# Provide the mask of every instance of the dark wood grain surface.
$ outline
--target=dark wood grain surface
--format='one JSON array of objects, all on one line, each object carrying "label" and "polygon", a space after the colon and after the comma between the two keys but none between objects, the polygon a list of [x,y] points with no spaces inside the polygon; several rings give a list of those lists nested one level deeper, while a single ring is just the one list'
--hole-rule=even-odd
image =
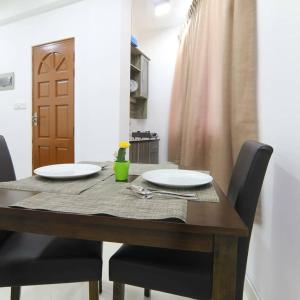
[{"label": "dark wood grain surface", "polygon": [[246,236],[248,232],[246,227],[227,199],[218,187],[216,188],[220,198],[220,203],[209,203],[188,201],[188,210],[187,223],[182,223],[174,221],[144,220],[129,219],[113,217],[105,215],[84,215],[46,211],[15,208],[10,208],[9,205],[12,205],[23,199],[27,198],[35,194],[31,192],[0,190],[0,229],[24,232],[28,232],[53,235],[71,238],[78,238],[92,240],[99,240],[140,245],[162,247],[186,250],[191,250],[212,251],[213,247],[213,236],[217,234],[233,236]]}]

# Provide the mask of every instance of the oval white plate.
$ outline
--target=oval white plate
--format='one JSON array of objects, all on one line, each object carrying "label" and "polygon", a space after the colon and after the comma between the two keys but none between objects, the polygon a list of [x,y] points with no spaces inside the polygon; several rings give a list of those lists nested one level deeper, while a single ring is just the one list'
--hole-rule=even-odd
[{"label": "oval white plate", "polygon": [[170,169],[163,169],[159,170],[148,171],[142,174],[143,179],[151,183],[162,186],[174,188],[190,188],[205,185],[211,183],[214,179],[209,175],[201,172],[195,171],[186,170]]},{"label": "oval white plate", "polygon": [[54,165],[51,165],[38,168],[34,170],[34,174],[44,177],[54,179],[68,179],[85,177],[99,172],[101,171],[101,167],[96,165],[90,164],[58,164]]}]

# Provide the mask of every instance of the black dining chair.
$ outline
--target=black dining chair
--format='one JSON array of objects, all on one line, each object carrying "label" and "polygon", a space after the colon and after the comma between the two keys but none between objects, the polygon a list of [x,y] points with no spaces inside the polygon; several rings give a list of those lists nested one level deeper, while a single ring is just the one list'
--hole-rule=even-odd
[{"label": "black dining chair", "polygon": [[[102,243],[98,242],[73,239],[68,239],[51,236],[42,235],[27,233],[20,233],[5,231],[0,231],[0,287],[11,287],[11,300],[20,300],[21,286],[63,283],[82,282],[89,281],[89,294],[90,300],[94,300],[98,299],[102,289],[101,279],[102,277]],[[12,181],[16,179],[12,160],[4,137],[0,135],[0,182],[7,181]]]},{"label": "black dining chair", "polygon": [[[109,269],[109,276],[111,281],[114,281],[114,300],[120,300],[124,299],[124,284],[128,284],[145,288],[145,296],[150,296],[151,289],[187,297],[198,299],[211,299],[212,295],[213,265],[213,255],[209,253],[194,252],[136,246],[124,245],[110,258]],[[272,147],[253,141],[247,141],[242,147],[233,171],[227,195],[230,200],[249,230],[250,235],[245,238],[240,238],[238,242],[238,249],[236,293],[236,300],[242,300],[243,296],[243,290],[249,245],[254,218],[259,196],[269,161],[273,151]]]},{"label": "black dining chair", "polygon": [[11,181],[15,181],[16,179],[16,177],[12,161],[6,142],[4,137],[0,135],[0,182]]}]

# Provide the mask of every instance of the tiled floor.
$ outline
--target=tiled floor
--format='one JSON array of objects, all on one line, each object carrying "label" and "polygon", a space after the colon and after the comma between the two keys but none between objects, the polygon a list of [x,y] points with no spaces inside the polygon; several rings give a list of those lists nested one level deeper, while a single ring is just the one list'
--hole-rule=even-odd
[{"label": "tiled floor", "polygon": [[[21,300],[88,300],[88,283],[76,283],[74,284],[48,285],[42,286],[26,287],[22,288]],[[120,244],[105,243],[103,256],[104,260],[103,273],[103,292],[99,300],[112,300],[112,283],[108,281],[108,258],[119,248]],[[144,299],[143,293],[143,289],[130,286],[126,286],[126,300],[140,300]],[[151,300],[186,300],[189,298],[180,297],[168,294],[152,291]],[[10,288],[0,288],[0,300],[10,300]],[[245,297],[244,300],[248,300]]]}]

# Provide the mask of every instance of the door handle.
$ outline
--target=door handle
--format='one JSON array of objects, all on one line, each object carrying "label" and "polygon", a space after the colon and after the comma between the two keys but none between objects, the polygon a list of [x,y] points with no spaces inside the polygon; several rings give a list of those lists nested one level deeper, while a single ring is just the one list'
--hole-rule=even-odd
[{"label": "door handle", "polygon": [[38,116],[37,112],[34,112],[33,116],[32,117],[32,122],[33,126],[38,126]]}]

